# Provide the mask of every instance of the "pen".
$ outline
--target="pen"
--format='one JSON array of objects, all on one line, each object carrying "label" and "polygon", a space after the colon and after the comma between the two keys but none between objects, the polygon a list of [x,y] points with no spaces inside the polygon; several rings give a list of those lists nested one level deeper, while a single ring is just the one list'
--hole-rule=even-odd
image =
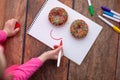
[{"label": "pen", "polygon": [[110,16],[115,18],[120,19],[120,17],[115,15],[116,14],[114,14],[110,12],[104,11],[103,13]]},{"label": "pen", "polygon": [[[62,52],[62,50],[60,50],[58,55],[57,66],[58,68],[60,65],[61,58]],[[62,46],[62,39],[60,42],[60,46]]]},{"label": "pen", "polygon": [[88,0],[88,2],[89,8],[88,8],[91,15],[93,16],[94,14],[94,10],[90,0]]},{"label": "pen", "polygon": [[106,23],[113,28],[113,30],[117,32],[118,33],[120,33],[120,29],[116,26],[111,23],[101,16],[99,14],[98,17]]},{"label": "pen", "polygon": [[103,14],[103,16],[114,21],[119,22],[120,22],[120,20],[113,17],[109,16],[105,14]]},{"label": "pen", "polygon": [[109,9],[104,6],[100,7],[105,11],[110,12],[120,17],[120,14],[114,11]]}]

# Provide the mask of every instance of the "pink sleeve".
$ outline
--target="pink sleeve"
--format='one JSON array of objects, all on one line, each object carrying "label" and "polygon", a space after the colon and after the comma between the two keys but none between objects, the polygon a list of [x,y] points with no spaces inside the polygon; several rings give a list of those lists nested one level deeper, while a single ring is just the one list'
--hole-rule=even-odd
[{"label": "pink sleeve", "polygon": [[7,37],[6,33],[2,30],[0,30],[0,44],[2,44],[7,38]]},{"label": "pink sleeve", "polygon": [[20,66],[14,71],[13,78],[12,80],[28,80],[37,69],[41,67],[43,63],[42,62],[40,59],[36,58],[32,58],[32,59]]}]

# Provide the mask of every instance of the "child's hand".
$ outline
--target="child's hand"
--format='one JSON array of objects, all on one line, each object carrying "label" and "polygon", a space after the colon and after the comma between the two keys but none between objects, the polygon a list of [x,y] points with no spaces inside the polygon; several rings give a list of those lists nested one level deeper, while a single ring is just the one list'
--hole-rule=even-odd
[{"label": "child's hand", "polygon": [[21,28],[15,28],[15,25],[17,21],[16,19],[11,19],[9,20],[8,20],[5,24],[3,31],[5,31],[7,35],[7,37],[10,37],[15,35],[20,29]]},{"label": "child's hand", "polygon": [[[59,52],[62,48],[62,46],[60,46],[56,49],[45,52],[40,56],[38,58],[44,62],[49,59],[56,60],[58,59],[58,56]],[[62,55],[63,57],[63,53],[62,51]]]}]

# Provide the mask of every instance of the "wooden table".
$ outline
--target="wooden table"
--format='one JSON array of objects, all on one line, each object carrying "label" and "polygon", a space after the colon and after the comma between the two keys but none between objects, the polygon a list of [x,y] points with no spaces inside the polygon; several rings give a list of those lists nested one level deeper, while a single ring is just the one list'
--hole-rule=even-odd
[{"label": "wooden table", "polygon": [[[95,16],[91,17],[88,11],[88,5],[87,0],[59,0],[63,3],[72,8],[78,12],[89,18],[104,27],[102,31],[93,45],[88,54],[80,66],[76,64],[64,57],[62,59],[61,63],[61,67],[57,68],[56,65],[56,61],[49,61],[45,62],[43,66],[29,79],[31,80],[120,80],[120,44],[119,35],[115,32],[107,25],[99,19],[98,20],[97,14],[102,14],[102,10],[99,8],[104,5],[118,12],[120,12],[120,0],[91,0],[95,10]],[[38,41],[32,37],[26,34],[26,32],[38,12],[41,8],[45,0],[0,0],[0,29],[2,29],[4,25],[5,22],[9,19],[14,18],[18,19],[21,24],[21,29],[19,33],[15,36],[7,39],[6,43],[5,44],[5,55],[9,66],[13,64],[21,64],[27,61],[33,57],[39,56],[41,54],[45,51],[49,50],[51,49],[41,42]],[[118,26],[119,26],[119,24],[115,22],[111,21],[113,23]]]}]

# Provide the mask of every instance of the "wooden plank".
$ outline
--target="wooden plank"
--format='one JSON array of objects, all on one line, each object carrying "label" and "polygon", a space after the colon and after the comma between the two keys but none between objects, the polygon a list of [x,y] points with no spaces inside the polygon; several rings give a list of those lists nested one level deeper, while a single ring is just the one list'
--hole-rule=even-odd
[{"label": "wooden plank", "polygon": [[[116,78],[114,79],[119,80],[120,80],[120,75],[119,77],[120,73],[120,37],[119,35],[118,47],[118,51],[117,60],[116,73]],[[120,13],[120,5],[116,5],[115,10],[116,11]],[[116,4],[120,3],[120,0],[117,0],[116,3]],[[120,24],[119,22],[119,26],[120,28]]]},{"label": "wooden plank", "polygon": [[[67,76],[67,70],[68,64],[68,60],[64,57],[63,59],[62,57],[61,66],[62,67],[58,68],[56,67],[57,61],[49,61],[45,62],[43,66],[29,79],[32,80],[54,80],[52,79],[57,80],[66,80]],[[38,41],[32,37],[28,35],[26,37],[25,57],[24,60],[25,62],[32,58],[32,57],[36,57],[40,55],[44,52],[48,50],[52,50],[51,49],[41,42]],[[45,0],[29,0],[28,5],[28,19],[27,26],[28,24],[27,28],[27,30],[34,19],[36,14],[37,14]],[[60,0],[61,2],[66,4],[67,5],[71,7],[72,3],[71,4],[72,0]]]},{"label": "wooden plank", "polygon": [[[107,25],[99,19],[98,20],[97,14],[102,14],[102,10],[99,8],[102,6],[106,6],[110,8],[111,9],[115,9],[113,8],[117,5],[115,0],[111,0],[107,1],[105,0],[101,1],[97,0],[91,0],[94,7],[95,13],[95,14],[92,18],[90,15],[88,11],[88,4],[86,0],[74,0],[75,2],[74,6],[75,10],[87,17],[104,27],[101,33],[98,37],[94,44],[90,50],[88,54],[80,66],[79,66],[72,62],[70,62],[70,68],[68,80],[114,80],[115,76],[116,62],[117,49],[118,39],[118,34],[115,32]],[[112,23],[116,24],[115,22],[111,21]]]},{"label": "wooden plank", "polygon": [[[18,19],[18,20],[21,25],[21,29],[19,33],[13,37],[7,39],[6,43],[5,44],[5,55],[7,60],[8,66],[12,65],[13,64],[21,64],[22,54],[22,47],[23,41],[24,25],[25,18],[26,8],[26,0],[0,0],[0,12],[1,10],[0,17],[0,22],[1,20],[0,25],[1,26],[4,26],[4,23],[8,20],[12,18],[14,18]],[[2,30],[3,27],[1,27]]]},{"label": "wooden plank", "polygon": [[5,8],[4,10],[5,4],[5,0],[2,1],[2,0],[0,2],[0,12],[1,10],[0,19],[0,29],[3,29],[3,27],[2,27],[4,23],[4,14]]}]

